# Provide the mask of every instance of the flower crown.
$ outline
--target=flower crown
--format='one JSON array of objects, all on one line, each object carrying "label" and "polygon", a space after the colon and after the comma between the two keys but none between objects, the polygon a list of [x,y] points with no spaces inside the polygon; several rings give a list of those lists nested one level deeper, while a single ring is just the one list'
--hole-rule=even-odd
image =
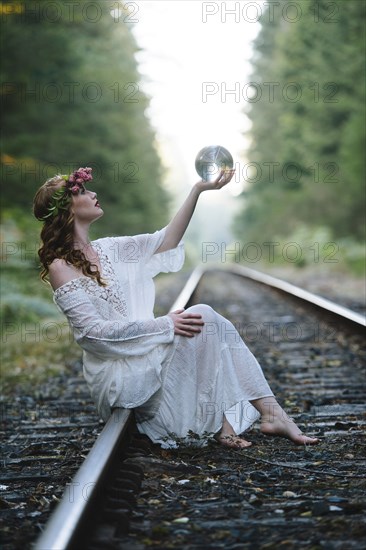
[{"label": "flower crown", "polygon": [[71,195],[77,195],[87,181],[92,181],[92,168],[86,167],[74,171],[70,176],[64,175],[60,176],[66,183],[52,195],[48,209],[47,209],[49,213],[42,217],[44,221],[49,218],[57,216],[60,210],[68,210],[71,199]]}]

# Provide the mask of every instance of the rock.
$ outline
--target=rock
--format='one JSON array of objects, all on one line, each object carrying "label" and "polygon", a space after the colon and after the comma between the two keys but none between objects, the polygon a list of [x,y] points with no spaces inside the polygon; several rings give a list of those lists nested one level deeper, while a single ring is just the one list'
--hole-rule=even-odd
[{"label": "rock", "polygon": [[187,517],[179,517],[181,518],[177,518],[172,521],[172,523],[185,524],[189,522],[189,518]]},{"label": "rock", "polygon": [[286,498],[299,498],[297,497],[300,496],[295,493],[291,491],[284,491],[282,495]]}]

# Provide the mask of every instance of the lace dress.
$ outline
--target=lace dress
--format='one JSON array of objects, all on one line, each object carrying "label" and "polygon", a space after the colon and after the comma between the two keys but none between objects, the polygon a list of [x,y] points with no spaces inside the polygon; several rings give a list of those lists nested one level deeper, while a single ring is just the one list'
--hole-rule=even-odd
[{"label": "lace dress", "polygon": [[145,234],[132,237],[115,237],[99,239],[92,243],[99,256],[103,279],[109,284],[102,288],[92,279],[82,276],[69,281],[54,292],[54,302],[67,318],[76,341],[83,348],[83,373],[100,415],[106,421],[113,407],[134,408],[139,431],[149,436],[151,440],[167,447],[177,445],[173,436],[185,438],[189,431],[199,435],[216,433],[221,427],[224,412],[236,433],[243,433],[259,416],[249,400],[273,395],[256,360],[230,322],[206,305],[193,306],[190,310],[201,313],[205,324],[201,333],[191,338],[175,335],[173,320],[168,316],[154,318],[153,311],[155,296],[153,277],[161,272],[179,271],[184,261],[184,250],[182,242],[176,249],[154,254],[164,240],[165,228],[152,234]]}]

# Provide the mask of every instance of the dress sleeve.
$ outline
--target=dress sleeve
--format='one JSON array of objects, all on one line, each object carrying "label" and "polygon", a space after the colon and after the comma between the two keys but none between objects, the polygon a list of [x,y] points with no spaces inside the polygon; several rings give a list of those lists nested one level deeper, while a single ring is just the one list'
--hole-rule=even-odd
[{"label": "dress sleeve", "polygon": [[159,273],[177,272],[181,269],[184,263],[185,258],[184,245],[182,241],[176,248],[168,250],[164,252],[153,254],[147,263],[146,266],[151,276],[154,277]]},{"label": "dress sleeve", "polygon": [[169,315],[152,319],[130,322],[105,320],[98,312],[87,293],[83,289],[78,289],[57,297],[57,290],[54,296],[54,301],[61,311],[65,314],[72,329],[76,342],[85,350],[104,359],[116,359],[126,356],[143,355],[148,353],[160,344],[172,342],[174,337],[174,324]]},{"label": "dress sleeve", "polygon": [[185,258],[184,245],[182,241],[176,248],[159,253],[155,253],[162,243],[165,237],[166,227],[151,234],[141,234],[131,237],[113,237],[108,239],[108,247],[114,263],[135,264],[139,264],[145,268],[150,277],[154,277],[161,272],[174,272],[178,271],[182,268]]},{"label": "dress sleeve", "polygon": [[181,241],[177,247],[160,253],[155,253],[162,243],[165,237],[166,227],[164,228],[152,234],[142,234],[134,237],[138,245],[141,252],[141,256],[151,277],[155,277],[158,273],[163,272],[167,273],[179,271],[182,267],[185,260],[184,245]]},{"label": "dress sleeve", "polygon": [[129,237],[125,236],[119,237],[111,237],[99,240],[101,242],[105,241],[105,245],[109,251],[109,254],[112,258],[114,263],[141,263],[141,262],[145,263],[152,257],[163,241],[164,239],[166,228],[164,228],[151,234],[141,234]]}]

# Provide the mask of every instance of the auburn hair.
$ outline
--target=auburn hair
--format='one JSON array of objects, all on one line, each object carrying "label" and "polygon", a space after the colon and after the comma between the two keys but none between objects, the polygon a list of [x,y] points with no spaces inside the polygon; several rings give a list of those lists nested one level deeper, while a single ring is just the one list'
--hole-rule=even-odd
[{"label": "auburn hair", "polygon": [[65,186],[65,180],[59,175],[58,175],[47,180],[38,190],[33,201],[33,212],[35,217],[39,220],[45,222],[41,231],[41,245],[38,252],[42,268],[40,275],[43,281],[48,282],[49,266],[55,258],[61,259],[81,270],[84,276],[87,276],[97,281],[100,286],[106,286],[106,284],[102,279],[97,265],[91,263],[80,249],[74,248],[74,215],[70,207],[66,209],[59,209],[55,216],[46,217],[49,213],[49,209],[53,204],[53,195],[63,186]]}]

